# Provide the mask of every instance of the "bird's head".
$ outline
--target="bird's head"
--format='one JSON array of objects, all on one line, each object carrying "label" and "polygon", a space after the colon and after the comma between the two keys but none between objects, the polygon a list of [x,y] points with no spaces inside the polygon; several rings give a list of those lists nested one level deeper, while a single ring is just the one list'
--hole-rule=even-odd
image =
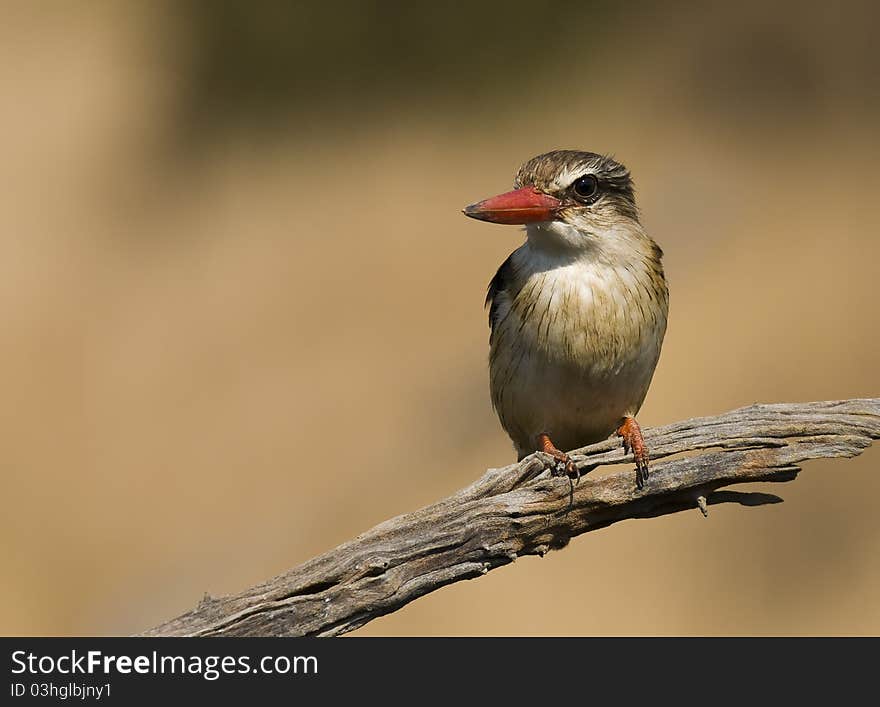
[{"label": "bird's head", "polygon": [[557,150],[533,158],[520,167],[515,178],[515,189],[468,206],[462,212],[469,217],[494,223],[527,225],[529,239],[547,247],[589,248],[634,230],[640,231],[638,212],[635,202],[632,179],[626,167],[609,157],[583,151]]}]

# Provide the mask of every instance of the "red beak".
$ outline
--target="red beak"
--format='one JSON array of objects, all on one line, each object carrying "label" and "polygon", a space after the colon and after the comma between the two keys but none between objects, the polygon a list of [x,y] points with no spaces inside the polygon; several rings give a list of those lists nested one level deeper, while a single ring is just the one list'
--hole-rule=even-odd
[{"label": "red beak", "polygon": [[502,194],[468,206],[462,211],[465,215],[480,220],[503,224],[524,224],[554,220],[561,204],[560,200],[539,191],[534,186],[527,186],[522,188]]}]

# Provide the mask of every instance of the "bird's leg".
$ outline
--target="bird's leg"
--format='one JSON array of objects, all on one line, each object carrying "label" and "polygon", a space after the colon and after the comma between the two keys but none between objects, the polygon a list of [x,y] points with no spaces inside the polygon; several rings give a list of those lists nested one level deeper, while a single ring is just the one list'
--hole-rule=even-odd
[{"label": "bird's leg", "polygon": [[554,476],[559,476],[566,475],[570,477],[580,477],[580,471],[568,455],[556,448],[549,436],[545,433],[540,433],[537,438],[540,451],[551,456],[555,461],[551,471]]},{"label": "bird's leg", "polygon": [[636,478],[638,487],[642,488],[649,475],[649,453],[639,425],[633,416],[626,416],[617,430],[617,435],[622,437],[625,455],[632,451],[636,465]]}]

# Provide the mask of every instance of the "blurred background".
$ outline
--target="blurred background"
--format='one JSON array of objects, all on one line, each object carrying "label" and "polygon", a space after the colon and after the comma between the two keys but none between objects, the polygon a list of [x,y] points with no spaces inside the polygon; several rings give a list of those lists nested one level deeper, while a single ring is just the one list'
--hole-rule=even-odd
[{"label": "blurred background", "polygon": [[[523,234],[462,218],[462,206],[508,188],[520,162],[560,146],[612,153],[633,170],[647,229],[665,249],[672,312],[663,354],[640,419],[648,427],[755,403],[880,396],[879,75],[876,4],[742,2],[734,4],[535,2],[438,3],[6,2],[0,8],[0,319],[2,514],[0,518],[0,632],[7,634],[126,634],[144,629],[193,606],[205,594],[232,593],[293,566],[394,515],[419,508],[514,458],[491,408],[487,391],[485,285]],[[441,590],[361,629],[358,635],[657,634],[875,634],[880,632],[880,449],[853,460],[810,463],[797,482],[780,489],[787,503],[765,508],[714,507],[707,521],[698,512],[625,523],[576,539],[568,548]]]}]

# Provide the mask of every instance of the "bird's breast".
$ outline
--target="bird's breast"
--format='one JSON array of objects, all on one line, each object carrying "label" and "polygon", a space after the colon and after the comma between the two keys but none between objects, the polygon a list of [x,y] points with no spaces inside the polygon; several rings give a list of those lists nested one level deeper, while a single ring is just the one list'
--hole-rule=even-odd
[{"label": "bird's breast", "polygon": [[527,273],[520,267],[521,280],[496,296],[497,307],[490,347],[490,384],[494,407],[521,454],[534,450],[534,435],[542,431],[558,437],[565,450],[608,436],[623,415],[636,413],[644,399],[659,356],[666,325],[668,299],[661,269],[629,264],[617,266],[579,263]]},{"label": "bird's breast", "polygon": [[629,363],[658,352],[666,326],[666,285],[647,269],[629,265],[612,266],[601,264],[577,263],[529,274],[518,288],[508,291],[500,305],[492,349],[496,355],[507,349],[520,349],[529,356],[542,359],[547,363],[569,366],[596,377],[618,375]]}]

